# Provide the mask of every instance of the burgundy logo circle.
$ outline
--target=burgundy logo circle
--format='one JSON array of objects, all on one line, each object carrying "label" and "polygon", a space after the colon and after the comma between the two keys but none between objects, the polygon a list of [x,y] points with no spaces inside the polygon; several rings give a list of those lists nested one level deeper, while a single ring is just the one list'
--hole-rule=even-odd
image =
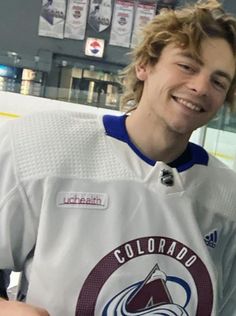
[{"label": "burgundy logo circle", "polygon": [[[128,242],[118,247],[105,256],[94,268],[90,273],[84,283],[79,295],[76,308],[76,316],[89,316],[94,315],[98,296],[105,283],[117,269],[137,258],[150,255],[159,255],[166,256],[180,263],[185,270],[190,274],[195,285],[197,296],[196,316],[210,316],[212,312],[213,298],[213,291],[210,276],[206,267],[200,258],[190,248],[179,242],[173,239],[164,237],[151,236],[137,239]],[[120,304],[122,298],[125,303],[125,309],[131,314],[138,310],[142,310],[142,304],[151,311],[157,304],[160,311],[160,305],[163,314],[164,310],[164,305],[169,312],[164,315],[189,315],[185,309],[190,299],[188,294],[192,291],[186,281],[176,276],[165,276],[159,268],[158,263],[150,270],[145,280],[129,287],[116,295]],[[165,285],[165,281],[178,283],[185,290],[187,299],[184,306],[174,305],[167,288]],[[154,286],[160,288],[159,297],[155,299],[154,295],[149,299],[147,293],[155,292]],[[102,315],[109,315],[109,310],[114,302],[109,301],[105,307]],[[163,315],[160,312],[155,315]]]}]

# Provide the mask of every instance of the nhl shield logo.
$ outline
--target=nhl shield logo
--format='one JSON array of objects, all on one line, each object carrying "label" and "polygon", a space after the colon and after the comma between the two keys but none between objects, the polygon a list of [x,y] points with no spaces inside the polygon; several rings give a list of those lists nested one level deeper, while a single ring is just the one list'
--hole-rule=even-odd
[{"label": "nhl shield logo", "polygon": [[111,11],[112,13],[111,6],[111,0],[91,0],[90,3],[90,8],[88,20],[88,24],[97,32],[101,32],[108,28],[110,26],[111,20]]}]

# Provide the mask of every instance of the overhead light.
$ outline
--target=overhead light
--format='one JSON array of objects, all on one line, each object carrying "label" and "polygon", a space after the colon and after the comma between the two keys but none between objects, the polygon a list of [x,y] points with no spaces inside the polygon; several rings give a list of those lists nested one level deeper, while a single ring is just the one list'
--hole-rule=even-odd
[{"label": "overhead light", "polygon": [[61,63],[62,66],[65,67],[69,64],[68,63],[67,60],[62,60]]},{"label": "overhead light", "polygon": [[41,57],[37,55],[35,57],[34,55],[34,60],[37,64],[39,62],[40,58]]},{"label": "overhead light", "polygon": [[7,53],[8,57],[15,57],[19,55],[17,53],[12,51],[8,51]]}]

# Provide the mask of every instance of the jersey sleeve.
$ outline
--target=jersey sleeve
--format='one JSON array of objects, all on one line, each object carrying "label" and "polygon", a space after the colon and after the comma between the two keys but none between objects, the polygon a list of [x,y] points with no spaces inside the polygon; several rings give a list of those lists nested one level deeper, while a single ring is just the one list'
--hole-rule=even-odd
[{"label": "jersey sleeve", "polygon": [[16,271],[21,271],[28,254],[34,246],[36,237],[35,230],[35,224],[29,202],[23,186],[17,175],[17,170],[14,155],[14,148],[11,133],[11,124],[7,123],[0,127],[0,270],[10,269]]}]

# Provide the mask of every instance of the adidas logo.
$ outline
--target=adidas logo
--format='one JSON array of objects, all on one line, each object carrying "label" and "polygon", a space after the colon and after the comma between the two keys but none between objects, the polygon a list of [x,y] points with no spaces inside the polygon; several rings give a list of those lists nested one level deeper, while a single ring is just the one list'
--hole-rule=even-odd
[{"label": "adidas logo", "polygon": [[215,230],[209,233],[204,236],[204,240],[207,246],[212,247],[210,248],[215,248],[218,241],[218,234],[217,230]]}]

